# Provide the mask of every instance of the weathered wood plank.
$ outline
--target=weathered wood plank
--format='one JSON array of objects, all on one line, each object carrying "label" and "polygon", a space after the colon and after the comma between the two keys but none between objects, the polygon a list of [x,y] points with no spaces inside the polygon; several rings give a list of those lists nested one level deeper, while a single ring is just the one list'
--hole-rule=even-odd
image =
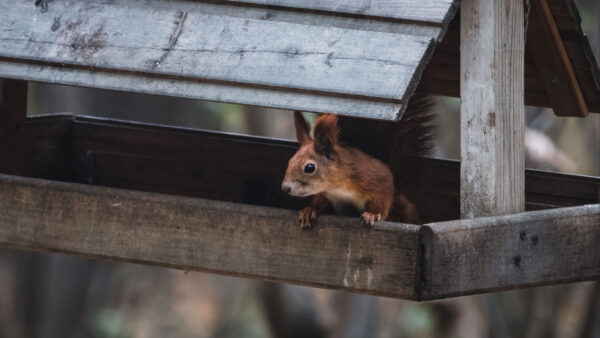
[{"label": "weathered wood plank", "polygon": [[417,238],[418,226],[389,223],[380,223],[372,229],[361,227],[357,219],[323,216],[311,231],[302,231],[297,224],[295,211],[123,190],[0,175],[0,240],[0,244],[27,249],[60,252],[189,270],[207,271],[229,275],[339,289],[385,296],[414,299],[415,274],[417,261]]},{"label": "weathered wood plank", "polygon": [[[0,76],[118,89],[125,89],[222,101],[353,115],[391,120],[399,117],[404,103],[414,90],[424,64],[432,54],[434,37],[302,24],[272,20],[268,21],[206,12],[203,3],[162,1],[112,1],[109,5],[98,0],[83,2],[54,1],[46,13],[27,3],[0,2]],[[17,19],[25,15],[27,20]]]},{"label": "weathered wood plank", "polygon": [[600,279],[600,204],[531,212],[504,216],[483,218],[430,224],[426,225],[423,237],[426,244],[431,246],[430,255],[425,257],[427,274],[421,299],[435,299],[477,293],[567,282]]},{"label": "weathered wood plank", "polygon": [[491,1],[465,0],[461,2],[461,214],[464,218],[511,213],[523,211],[525,206],[524,168],[524,51],[523,4],[522,0]]},{"label": "weathered wood plank", "polygon": [[291,8],[295,8],[310,9],[331,12],[387,18],[434,23],[441,25],[451,20],[454,9],[457,5],[457,1],[451,0],[405,0],[401,1],[391,0],[355,0],[351,1],[329,0],[306,0],[302,1],[288,0],[225,0],[226,2],[235,3],[248,3],[273,6],[281,6]]},{"label": "weathered wood plank", "polygon": [[540,77],[548,95],[547,96],[556,115],[586,117],[589,112],[584,98],[570,61],[548,4],[547,0],[534,0],[531,9],[530,22],[531,26],[528,32],[527,47],[531,54],[539,71]]},{"label": "weathered wood plank", "polygon": [[0,173],[17,174],[21,174],[23,169],[24,154],[23,143],[24,130],[26,118],[27,90],[27,82],[18,80],[0,79]]},{"label": "weathered wood plank", "polygon": [[46,65],[42,67],[32,64],[25,64],[17,61],[3,60],[0,56],[0,71],[2,76],[28,80],[115,90],[133,91],[142,93],[229,102],[260,106],[268,106],[286,109],[299,109],[318,112],[330,112],[368,118],[385,118],[396,115],[403,109],[404,105],[400,103],[379,102],[350,97],[338,97],[315,92],[307,93],[230,84],[215,84],[207,82],[197,82],[185,79],[151,78],[139,74],[129,73],[105,73],[85,68],[77,69],[67,69],[59,65]]},{"label": "weathered wood plank", "polygon": [[[161,126],[156,126],[91,117],[57,115],[28,118],[26,133],[27,164],[25,174],[33,177],[82,182],[111,187],[123,188],[285,208],[299,209],[306,205],[307,201],[291,197],[281,191],[280,186],[287,163],[298,147],[295,142]],[[526,170],[526,210],[533,210],[599,203],[600,189],[600,178]],[[429,168],[424,194],[427,198],[418,204],[424,222],[435,222],[459,218],[460,172],[460,162],[435,159],[425,159],[429,163],[422,166]]]}]

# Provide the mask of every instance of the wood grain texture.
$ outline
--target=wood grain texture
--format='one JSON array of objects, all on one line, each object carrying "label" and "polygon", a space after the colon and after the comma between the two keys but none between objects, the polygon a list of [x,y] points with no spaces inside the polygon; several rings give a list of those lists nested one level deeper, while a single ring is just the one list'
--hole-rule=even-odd
[{"label": "wood grain texture", "polygon": [[[121,0],[108,3],[98,0],[83,2],[54,1],[45,13],[27,3],[15,3],[3,0],[0,5],[0,76],[32,80],[171,95],[256,105],[353,115],[372,118],[394,120],[401,115],[404,104],[416,86],[423,67],[433,52],[434,43],[442,29],[430,30],[416,34],[368,30],[309,24],[316,20],[300,23],[283,20],[267,20],[245,13],[246,7],[219,5],[224,11],[217,11],[215,5],[200,2]],[[26,16],[28,20],[17,20],[21,16]]]},{"label": "wood grain texture", "polygon": [[[309,202],[291,197],[281,191],[280,187],[287,163],[297,149],[296,142],[144,124],[81,116],[56,115],[29,117],[26,132],[26,172],[27,176],[170,194],[283,208],[300,209]],[[532,210],[600,203],[600,178],[526,170],[526,210]],[[420,166],[429,168],[428,183],[422,192],[426,197],[418,206],[425,223],[459,219],[460,163],[456,161],[433,159],[422,159],[428,163]]]},{"label": "wood grain texture", "polygon": [[0,245],[24,249],[67,253],[75,255],[153,265],[185,270],[197,270],[236,276],[347,290],[354,292],[417,300],[430,300],[469,294],[600,278],[600,204],[475,219],[428,224],[422,227],[383,222],[372,229],[361,228],[357,220],[324,215],[312,231],[301,231],[297,225],[295,211],[93,186],[0,175],[0,208],[5,211],[0,216]]},{"label": "wood grain texture", "polygon": [[405,0],[401,1],[389,0],[355,0],[351,1],[329,0],[306,0],[302,1],[288,0],[225,0],[226,2],[235,3],[248,3],[272,6],[279,6],[291,8],[295,8],[308,9],[357,15],[369,16],[402,20],[417,21],[432,23],[442,25],[453,18],[448,14],[453,12],[458,2],[454,0]]},{"label": "wood grain texture", "polygon": [[573,116],[584,117],[588,115],[589,111],[565,48],[548,4],[547,0],[534,0],[531,7],[530,24],[532,25],[528,32],[527,47],[530,52],[538,70],[549,100],[556,115],[561,116]]},{"label": "wood grain texture", "polygon": [[26,117],[27,91],[27,82],[18,80],[0,79],[0,173],[17,174],[21,174],[24,166],[24,132]]},{"label": "wood grain texture", "polygon": [[600,204],[576,207],[530,212],[505,216],[491,217],[431,224],[426,225],[426,239],[432,248],[429,255],[425,257],[428,276],[424,278],[426,282],[421,295],[423,299],[436,299],[483,292],[576,281],[600,279]]},{"label": "wood grain texture", "polygon": [[380,223],[372,229],[361,227],[357,219],[323,216],[311,231],[302,231],[297,223],[295,211],[123,190],[0,175],[0,244],[27,249],[59,252],[189,270],[198,270],[237,276],[331,288],[385,296],[413,299],[417,256],[417,226],[388,223]]},{"label": "wood grain texture", "polygon": [[512,213],[523,211],[525,206],[524,168],[524,49],[523,4],[521,0],[493,1],[466,0],[461,3],[461,215],[465,218]]}]

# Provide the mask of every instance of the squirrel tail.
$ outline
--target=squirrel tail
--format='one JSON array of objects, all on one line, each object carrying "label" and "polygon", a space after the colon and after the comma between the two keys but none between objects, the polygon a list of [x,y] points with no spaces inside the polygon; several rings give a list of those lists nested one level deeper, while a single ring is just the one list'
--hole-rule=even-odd
[{"label": "squirrel tail", "polygon": [[410,100],[403,116],[400,121],[396,123],[395,129],[393,135],[392,146],[388,160],[388,164],[394,176],[394,184],[397,190],[414,198],[417,189],[422,191],[427,170],[426,164],[418,158],[430,155],[433,145],[433,133],[435,128],[432,123],[434,118],[433,109],[435,102],[431,96],[416,93]]}]

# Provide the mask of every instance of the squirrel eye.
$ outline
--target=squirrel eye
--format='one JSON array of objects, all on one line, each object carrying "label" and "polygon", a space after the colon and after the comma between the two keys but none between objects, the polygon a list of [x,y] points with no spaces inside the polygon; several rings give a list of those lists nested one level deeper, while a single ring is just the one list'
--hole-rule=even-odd
[{"label": "squirrel eye", "polygon": [[304,172],[306,173],[310,173],[314,172],[316,168],[314,164],[311,163],[307,164],[304,168]]}]

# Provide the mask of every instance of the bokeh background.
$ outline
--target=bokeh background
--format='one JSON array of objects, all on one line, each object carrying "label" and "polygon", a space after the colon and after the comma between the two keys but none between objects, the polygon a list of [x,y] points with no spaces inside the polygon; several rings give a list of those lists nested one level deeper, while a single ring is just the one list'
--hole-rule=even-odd
[{"label": "bokeh background", "polygon": [[[64,338],[79,337],[134,338],[185,337],[434,337],[600,337],[600,282],[585,282],[494,293],[432,302],[420,303],[289,285],[269,283],[195,272],[187,272],[122,263],[78,258],[56,254],[40,254],[0,248],[0,338]],[[29,88],[28,115],[65,112],[288,139],[294,139],[292,116],[289,111],[120,92],[31,83]],[[526,167],[578,174],[600,176],[600,114],[593,114],[586,119],[558,118],[548,109],[527,106]],[[434,157],[458,159],[460,154],[459,119],[459,100],[450,98],[438,98]],[[600,54],[600,0],[578,0],[584,31],[588,34],[598,58]]]}]

